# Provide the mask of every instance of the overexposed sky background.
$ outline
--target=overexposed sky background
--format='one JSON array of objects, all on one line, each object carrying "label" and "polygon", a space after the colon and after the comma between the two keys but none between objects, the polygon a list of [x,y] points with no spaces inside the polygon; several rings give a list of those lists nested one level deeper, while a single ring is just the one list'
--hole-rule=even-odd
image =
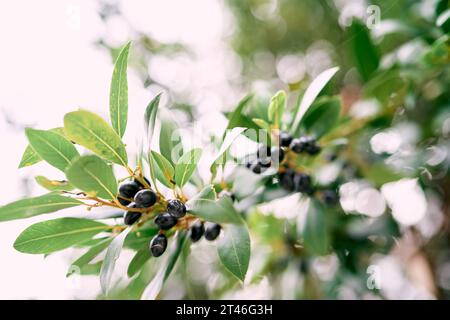
[{"label": "overexposed sky background", "polygon": [[[59,178],[61,174],[43,164],[24,169],[17,170],[26,142],[23,130],[8,123],[10,120],[22,126],[31,126],[44,129],[61,125],[65,113],[81,107],[100,113],[107,118],[110,80],[113,64],[108,53],[94,46],[94,42],[101,36],[113,44],[120,45],[130,39],[129,31],[120,19],[112,20],[106,26],[97,15],[98,5],[96,1],[55,0],[33,1],[0,1],[0,39],[2,46],[0,57],[0,112],[4,115],[0,119],[0,148],[2,152],[0,175],[3,181],[0,185],[0,205],[20,198],[27,193],[22,184],[23,180],[39,174]],[[21,230],[44,217],[0,223],[0,299],[34,298],[41,299],[94,298],[99,288],[97,277],[81,277],[66,280],[65,275],[73,253],[69,251],[47,257],[22,254],[13,249],[12,245]],[[177,41],[186,44],[200,56],[217,56],[222,45],[221,38],[225,28],[223,8],[219,1],[209,0],[185,1],[181,0],[147,1],[123,1],[121,9],[134,28],[148,33],[159,41]],[[140,114],[153,94],[144,89],[135,75],[129,71],[130,114]],[[129,118],[127,137],[132,137],[141,126],[141,117]],[[35,187],[29,191],[33,194],[40,194],[46,191],[32,183]]]}]

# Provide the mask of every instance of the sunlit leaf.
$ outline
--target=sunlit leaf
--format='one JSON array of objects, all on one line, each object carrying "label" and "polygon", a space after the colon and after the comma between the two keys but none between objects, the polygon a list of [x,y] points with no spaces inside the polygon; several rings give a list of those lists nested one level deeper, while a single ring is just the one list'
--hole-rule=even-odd
[{"label": "sunlit leaf", "polygon": [[245,280],[250,258],[250,239],[246,224],[235,225],[231,224],[224,227],[224,236],[219,241],[217,246],[218,254],[223,265],[235,276],[241,281]]},{"label": "sunlit leaf", "polygon": [[198,148],[189,151],[184,154],[178,161],[175,168],[175,182],[179,187],[183,187],[187,183],[194,172],[200,159],[202,152],[202,150]]},{"label": "sunlit leaf", "polygon": [[36,176],[35,179],[38,184],[44,188],[50,191],[69,191],[73,189],[74,188],[68,181],[64,180],[51,180],[43,176]]},{"label": "sunlit leaf", "polygon": [[27,218],[46,213],[54,212],[63,209],[80,205],[83,203],[76,199],[53,193],[31,198],[19,200],[0,207],[0,221],[4,221]]},{"label": "sunlit leaf", "polygon": [[338,67],[334,67],[326,70],[320,74],[314,79],[306,90],[295,116],[294,120],[291,127],[291,133],[296,133],[299,129],[300,123],[304,115],[308,110],[322,90],[336,73],[339,69]]},{"label": "sunlit leaf", "polygon": [[70,165],[71,161],[80,154],[78,152],[71,142],[67,140],[62,136],[51,131],[38,130],[26,127],[25,132],[29,142],[34,151],[38,154],[40,158],[46,161],[53,166],[64,172],[66,168]]},{"label": "sunlit leaf", "polygon": [[72,185],[85,192],[89,195],[111,200],[116,197],[118,185],[111,166],[107,165],[102,159],[94,155],[89,155],[80,157],[72,163],[72,164],[67,170],[66,175]]},{"label": "sunlit leaf", "polygon": [[105,159],[126,167],[128,159],[125,147],[118,134],[107,124],[105,120],[96,114],[85,110],[78,110],[80,111],[71,112],[65,115],[64,120],[64,128],[67,138],[88,149]]},{"label": "sunlit leaf", "polygon": [[108,247],[102,266],[100,272],[100,282],[103,294],[107,294],[109,289],[111,280],[114,270],[116,262],[120,255],[125,239],[129,233],[132,229],[131,226],[126,229],[122,231],[119,235],[117,235]]},{"label": "sunlit leaf", "polygon": [[118,135],[122,137],[125,131],[127,123],[128,111],[128,94],[127,71],[127,65],[128,55],[131,43],[129,41],[121,51],[115,63],[110,89],[110,114],[112,126]]},{"label": "sunlit leaf", "polygon": [[86,219],[72,218],[59,218],[61,219],[50,220],[37,223],[32,225],[23,231],[16,240],[13,247],[20,252],[35,254],[45,254],[65,249],[86,240],[103,231],[110,229],[111,227],[96,221]]}]

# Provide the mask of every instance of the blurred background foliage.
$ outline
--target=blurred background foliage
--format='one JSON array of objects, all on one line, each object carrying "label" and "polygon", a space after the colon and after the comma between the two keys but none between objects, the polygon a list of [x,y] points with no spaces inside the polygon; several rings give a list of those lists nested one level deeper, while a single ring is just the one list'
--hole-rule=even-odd
[{"label": "blurred background foliage", "polygon": [[[239,206],[246,215],[253,242],[249,282],[243,289],[233,278],[214,271],[218,268],[214,250],[208,246],[192,248],[191,255],[184,253],[161,298],[331,298],[450,298],[450,181],[449,177],[450,149],[450,39],[450,13],[448,0],[401,0],[397,1],[317,0],[223,0],[229,21],[223,38],[235,67],[221,87],[225,115],[240,98],[251,91],[255,96],[245,114],[249,118],[265,118],[261,111],[267,107],[269,97],[281,88],[288,92],[288,107],[292,111],[311,80],[325,69],[338,65],[341,70],[321,94],[339,95],[342,105],[340,122],[319,141],[325,148],[320,157],[310,167],[318,184],[336,189],[340,195],[340,206],[332,208],[315,207],[322,219],[313,223],[328,225],[322,237],[312,240],[315,244],[328,240],[332,250],[324,253],[302,247],[302,203],[288,198],[269,201],[286,195],[265,180],[263,190],[259,192],[261,181],[238,167],[228,176],[239,199],[244,199],[251,192],[257,207],[240,200]],[[207,111],[196,104],[194,85],[179,86],[152,76],[150,62],[162,56],[187,63],[197,57],[188,46],[177,43],[162,43],[137,30],[132,30],[133,48],[130,65],[139,75],[143,86],[154,92],[166,89],[169,93],[170,107],[185,115],[186,122],[194,121],[198,115]],[[137,298],[156,271],[149,261],[144,272],[132,278],[130,287],[117,286],[116,297]],[[105,23],[112,17],[121,17],[120,3],[103,1],[99,13]],[[110,51],[113,60],[120,46],[111,45],[106,39],[99,39],[98,45]],[[217,70],[209,70],[212,77]]]}]

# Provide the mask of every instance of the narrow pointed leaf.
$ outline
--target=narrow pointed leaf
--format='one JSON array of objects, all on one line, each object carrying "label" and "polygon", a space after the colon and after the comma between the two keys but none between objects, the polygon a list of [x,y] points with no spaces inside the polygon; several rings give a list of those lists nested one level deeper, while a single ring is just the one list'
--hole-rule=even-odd
[{"label": "narrow pointed leaf", "polygon": [[80,271],[84,266],[89,264],[89,263],[106,249],[113,239],[112,238],[108,238],[103,240],[97,244],[93,246],[85,253],[72,263],[66,275],[67,276],[69,276]]},{"label": "narrow pointed leaf", "polygon": [[240,280],[244,282],[248,268],[250,257],[250,239],[246,224],[241,224],[239,225],[229,225],[223,228],[224,237],[219,240],[217,248],[219,257],[223,265],[235,276]]},{"label": "narrow pointed leaf", "polygon": [[117,236],[114,239],[109,246],[107,250],[106,255],[101,268],[100,275],[100,282],[103,293],[107,295],[111,280],[114,270],[116,261],[119,257],[124,243],[125,239],[133,227],[129,227],[123,231]]},{"label": "narrow pointed leaf", "polygon": [[96,196],[105,199],[113,200],[117,194],[117,182],[111,166],[107,165],[102,159],[94,155],[89,155],[80,157],[74,161],[72,165],[67,170],[66,175],[72,185],[92,196]]},{"label": "narrow pointed leaf", "polygon": [[71,142],[67,140],[59,134],[49,131],[26,128],[25,131],[29,142],[34,151],[39,155],[39,157],[46,161],[53,166],[64,172],[66,168],[70,165],[71,161],[79,155],[78,152]]},{"label": "narrow pointed leaf", "polygon": [[280,126],[281,120],[284,113],[285,108],[286,104],[286,93],[283,91],[279,91],[272,97],[269,105],[268,112],[268,117],[271,122],[278,127]]},{"label": "narrow pointed leaf", "polygon": [[149,149],[151,146],[151,144],[153,136],[157,113],[161,95],[161,93],[160,93],[149,103],[145,111],[144,120],[145,130],[147,134],[147,142]]},{"label": "narrow pointed leaf", "polygon": [[159,140],[159,146],[160,154],[166,158],[173,166],[178,158],[172,157],[172,154],[178,156],[183,153],[183,149],[180,138],[175,134],[178,128],[177,124],[173,121],[168,119],[161,119],[161,124]]},{"label": "narrow pointed leaf", "polygon": [[376,47],[370,37],[370,32],[364,24],[360,21],[354,19],[350,28],[350,43],[356,67],[361,76],[364,81],[368,81],[376,70],[377,70],[380,62],[379,54]]},{"label": "narrow pointed leaf", "polygon": [[89,239],[101,232],[110,229],[111,227],[96,221],[86,219],[72,218],[59,218],[61,219],[50,220],[37,223],[29,227],[22,232],[16,240],[14,244],[14,248],[21,252],[33,254],[46,254],[57,251],[62,250]]},{"label": "narrow pointed leaf", "polygon": [[43,176],[36,176],[35,179],[38,184],[44,188],[50,191],[69,191],[73,189],[74,188],[68,181],[62,180],[51,180]]},{"label": "narrow pointed leaf", "polygon": [[317,76],[311,83],[306,90],[294,119],[293,123],[291,127],[291,133],[295,133],[298,131],[300,123],[304,115],[317,97],[330,80],[336,74],[339,69],[338,67],[334,67],[326,70]]},{"label": "narrow pointed leaf", "polygon": [[146,247],[136,252],[136,253],[132,260],[131,260],[127,270],[127,273],[128,277],[132,277],[140,271],[144,265],[151,257],[149,250],[146,245]]},{"label": "narrow pointed leaf", "polygon": [[319,202],[315,200],[311,200],[307,214],[306,221],[304,226],[303,235],[304,244],[305,248],[311,252],[316,255],[325,255],[329,252],[330,240],[324,208]]},{"label": "narrow pointed leaf", "polygon": [[148,154],[157,180],[161,182],[164,185],[169,188],[173,188],[174,184],[172,183],[174,176],[175,171],[171,163],[163,156],[155,151],[152,151]]},{"label": "narrow pointed leaf", "polygon": [[83,204],[79,200],[53,193],[31,198],[19,200],[0,207],[0,221],[4,221],[27,218],[46,213],[54,212],[63,209],[77,206]]},{"label": "narrow pointed leaf", "polygon": [[198,148],[191,150],[187,152],[179,159],[177,164],[175,168],[175,181],[178,186],[182,187],[188,182],[195,170],[202,154],[202,150]]},{"label": "narrow pointed leaf", "polygon": [[80,111],[71,112],[65,115],[64,120],[64,128],[67,138],[88,149],[105,159],[126,167],[128,160],[125,147],[118,134],[107,124],[105,120],[96,114],[85,110],[78,110]]},{"label": "narrow pointed leaf", "polygon": [[127,71],[127,65],[128,55],[131,43],[130,41],[120,52],[115,63],[110,89],[110,114],[112,126],[116,133],[121,137],[123,136],[127,125],[128,107],[128,94]]}]

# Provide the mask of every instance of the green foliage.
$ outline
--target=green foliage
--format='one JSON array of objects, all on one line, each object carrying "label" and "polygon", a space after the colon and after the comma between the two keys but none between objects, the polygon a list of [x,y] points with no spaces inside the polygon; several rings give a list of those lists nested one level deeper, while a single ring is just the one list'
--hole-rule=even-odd
[{"label": "green foliage", "polygon": [[61,219],[50,220],[37,223],[32,225],[23,231],[16,240],[13,247],[20,252],[34,254],[46,254],[65,249],[89,239],[97,234],[109,230],[110,226],[92,220],[75,218],[59,218]]},{"label": "green foliage", "polygon": [[149,158],[151,163],[151,167],[152,167],[155,173],[156,179],[164,185],[169,188],[173,188],[174,184],[173,182],[175,170],[170,162],[163,156],[155,151],[151,151],[149,154]]},{"label": "green foliage", "polygon": [[188,182],[195,170],[200,159],[202,153],[201,149],[196,148],[189,151],[183,154],[181,158],[178,161],[175,168],[175,176],[174,178],[177,186],[182,187]]},{"label": "green foliage", "polygon": [[233,224],[226,227],[224,231],[225,236],[219,240],[217,251],[221,261],[226,268],[241,281],[245,280],[250,258],[250,239],[246,225],[242,224],[237,225]]},{"label": "green foliage", "polygon": [[67,167],[71,164],[71,161],[79,155],[73,144],[60,135],[50,131],[38,130],[27,128],[25,131],[30,144],[33,149],[39,156],[41,158],[53,166],[64,172]]},{"label": "green foliage", "polygon": [[28,218],[41,214],[54,212],[63,209],[81,205],[82,202],[72,198],[53,193],[48,194],[37,197],[19,200],[0,207],[0,221],[4,221]]},{"label": "green foliage", "polygon": [[67,138],[88,149],[105,159],[123,166],[127,166],[128,159],[125,147],[118,134],[99,116],[89,111],[83,110],[67,113],[64,118],[64,130]]},{"label": "green foliage", "polygon": [[120,52],[115,64],[110,89],[110,114],[112,126],[117,134],[121,137],[124,135],[127,123],[128,111],[128,94],[127,71],[127,65],[128,55],[131,44],[130,41]]},{"label": "green foliage", "polygon": [[349,39],[354,60],[359,73],[364,81],[368,81],[374,73],[378,68],[380,61],[379,53],[372,40],[369,31],[363,23],[355,19],[354,19],[349,29]]},{"label": "green foliage", "polygon": [[72,185],[85,192],[90,196],[111,200],[116,198],[117,192],[117,182],[111,166],[107,165],[102,159],[94,155],[80,157],[74,161],[72,165],[67,170],[67,177]]}]

